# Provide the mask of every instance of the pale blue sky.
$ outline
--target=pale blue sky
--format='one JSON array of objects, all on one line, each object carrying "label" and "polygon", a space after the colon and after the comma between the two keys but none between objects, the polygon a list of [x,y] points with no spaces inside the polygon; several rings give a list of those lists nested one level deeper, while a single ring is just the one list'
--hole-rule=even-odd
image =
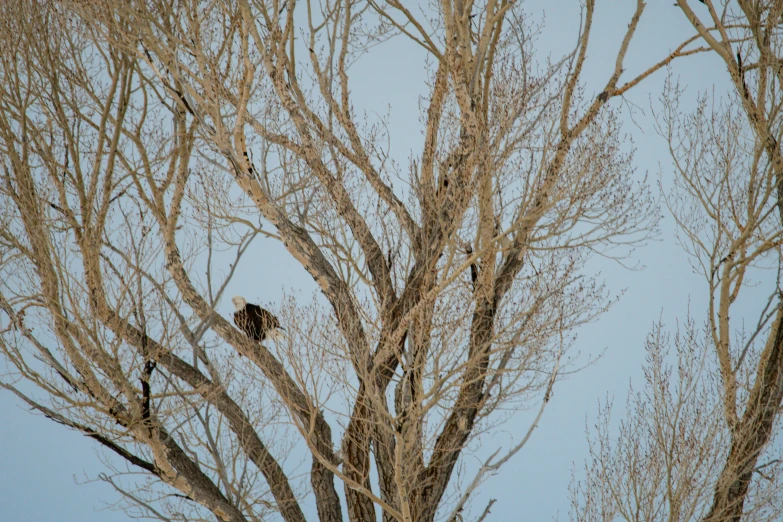
[{"label": "pale blue sky", "polygon": [[[705,292],[704,280],[693,274],[685,256],[673,237],[670,217],[665,216],[660,240],[636,252],[634,258],[647,266],[641,271],[628,271],[610,262],[596,263],[613,294],[627,289],[622,301],[596,323],[581,329],[576,349],[584,354],[607,353],[598,363],[558,384],[541,424],[526,447],[500,473],[483,487],[473,509],[480,511],[488,498],[497,498],[490,520],[538,520],[567,519],[568,507],[567,489],[573,465],[580,471],[587,452],[584,426],[593,424],[599,400],[615,396],[615,420],[621,417],[629,381],[640,382],[645,337],[660,316],[670,325],[685,314],[689,299],[695,316],[701,319]],[[0,398],[0,522],[127,521],[126,515],[98,509],[117,498],[110,487],[98,482],[78,486],[104,469],[96,456],[96,444],[42,417],[31,415],[6,391]],[[390,105],[392,150],[398,159],[404,159],[411,149],[420,150],[418,127],[418,101],[424,76],[417,50],[411,45],[389,44],[373,50],[372,59],[358,63],[353,73],[353,91],[357,106],[385,114]],[[661,72],[630,92],[626,98],[645,112],[635,114],[636,127],[626,116],[625,132],[632,136],[637,150],[635,160],[640,178],[648,171],[650,184],[660,179],[665,185],[670,176],[670,161],[664,140],[654,133],[649,116],[650,99],[655,104],[662,88],[665,72]],[[650,1],[626,61],[629,74],[638,72],[661,58],[691,32],[672,1]],[[588,92],[598,92],[614,63],[614,54],[636,3],[625,0],[599,0],[585,77]],[[538,59],[549,53],[556,59],[575,45],[580,10],[576,1],[526,1],[526,9],[536,17],[545,9],[547,17],[540,41]],[[240,293],[254,300],[271,301],[286,291],[301,290],[306,297],[314,286],[301,269],[292,265],[282,247],[261,252],[258,246],[259,264],[277,268],[278,277],[269,280],[256,275],[251,290],[242,289],[237,281],[226,296]],[[726,85],[726,74],[720,62],[710,55],[682,60],[672,68],[689,89],[685,99],[692,101],[698,92],[716,83],[721,91]],[[522,414],[501,428],[498,441],[518,441],[534,414]],[[255,263],[253,274],[265,274]],[[231,309],[227,297],[222,314]]]}]

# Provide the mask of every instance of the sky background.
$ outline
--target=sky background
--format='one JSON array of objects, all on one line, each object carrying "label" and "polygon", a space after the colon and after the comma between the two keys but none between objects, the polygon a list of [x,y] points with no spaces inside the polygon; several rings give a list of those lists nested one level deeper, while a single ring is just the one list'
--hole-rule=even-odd
[{"label": "sky background", "polygon": [[[594,424],[599,402],[615,398],[614,422],[622,417],[629,383],[641,387],[645,338],[659,317],[670,327],[690,309],[697,320],[702,320],[707,288],[702,277],[693,272],[673,233],[671,218],[664,213],[660,238],[635,252],[633,259],[645,268],[632,271],[607,261],[594,264],[613,294],[626,291],[620,302],[597,322],[580,329],[575,352],[605,355],[595,364],[559,383],[541,422],[527,446],[495,477],[489,480],[477,495],[473,510],[480,512],[489,498],[498,498],[489,520],[568,520],[568,486],[573,468],[580,472],[588,455],[585,428]],[[118,497],[108,485],[94,480],[103,469],[93,442],[38,415],[32,415],[9,392],[0,392],[0,521],[128,521],[127,515],[104,509]],[[426,80],[420,51],[412,44],[399,41],[376,48],[351,72],[356,108],[391,114],[390,128],[392,152],[399,161],[421,148],[418,105]],[[647,174],[649,184],[670,184],[671,164],[665,141],[653,131],[650,108],[661,94],[666,74],[663,70],[628,93],[624,103],[615,99],[610,103],[621,108],[630,145],[634,145],[638,179]],[[237,278],[227,292],[220,313],[231,312],[230,295],[243,294],[252,302],[276,301],[284,292],[309,296],[314,286],[308,275],[290,259],[282,247],[267,240],[255,244],[253,270]],[[650,1],[626,61],[628,79],[665,56],[692,32],[680,11],[669,1]],[[635,2],[616,0],[599,0],[584,78],[588,95],[600,92],[614,64],[615,52],[626,30]],[[578,2],[558,0],[548,2],[528,0],[525,9],[535,18],[546,17],[539,40],[537,57],[558,59],[575,46],[580,16]],[[720,61],[710,54],[676,62],[671,71],[688,87],[684,100],[692,104],[698,94],[715,86],[719,94],[727,88],[727,75]],[[523,436],[535,413],[523,412],[502,427],[495,441],[509,446]],[[273,266],[279,275],[273,279],[261,276]]]}]

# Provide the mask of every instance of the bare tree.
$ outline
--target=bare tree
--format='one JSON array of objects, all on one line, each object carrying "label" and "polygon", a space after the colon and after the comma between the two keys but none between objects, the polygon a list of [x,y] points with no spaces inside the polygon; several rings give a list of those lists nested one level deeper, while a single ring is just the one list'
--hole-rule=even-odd
[{"label": "bare tree", "polygon": [[[783,88],[781,72],[783,41],[783,1],[717,2],[705,0],[693,7],[683,0],[676,2],[704,43],[724,61],[734,90],[726,101],[704,95],[693,113],[683,113],[679,105],[681,91],[675,84],[668,87],[659,121],[661,134],[668,140],[674,161],[675,187],[666,200],[680,231],[681,243],[708,284],[708,305],[704,337],[689,323],[684,333],[688,340],[674,344],[680,361],[678,378],[648,380],[648,397],[632,402],[632,420],[625,426],[630,435],[656,447],[655,459],[667,459],[664,465],[639,465],[621,469],[612,464],[630,455],[623,442],[610,446],[606,430],[596,435],[601,452],[594,452],[589,479],[574,490],[576,519],[611,520],[618,514],[628,520],[703,520],[707,521],[778,520],[781,515],[781,449],[775,442],[783,400],[783,306],[781,286],[783,227],[783,164],[781,148]],[[758,317],[750,319],[753,326],[746,330],[741,306],[749,285],[768,284],[768,300],[757,304]],[[610,493],[603,479],[611,475],[613,481],[631,481],[637,489]],[[657,339],[650,351],[657,362],[670,345]],[[669,506],[669,512],[644,510],[646,505]],[[667,429],[648,431],[652,418]],[[682,374],[683,368],[699,367],[698,373]],[[719,378],[718,386],[710,385],[713,374]],[[651,367],[661,374],[662,361]],[[715,417],[705,416],[705,409],[715,411]]]},{"label": "bare tree", "polygon": [[[320,521],[388,520],[429,521],[443,515],[458,521],[485,472],[496,470],[522,447],[497,450],[466,487],[453,480],[467,445],[504,419],[494,412],[547,402],[576,327],[597,317],[609,305],[608,293],[582,270],[591,254],[622,257],[654,228],[656,214],[644,184],[634,180],[631,153],[622,146],[617,114],[606,104],[679,56],[695,53],[689,40],[632,79],[621,82],[625,56],[645,6],[639,0],[605,85],[597,96],[585,93],[580,83],[591,35],[594,1],[587,1],[574,51],[556,64],[535,60],[531,23],[515,2],[442,2],[413,11],[400,2],[159,1],[63,2],[3,2],[0,64],[1,246],[0,304],[6,319],[0,345],[10,370],[1,384],[41,413],[96,440],[123,462],[106,477],[140,513],[163,520],[256,520],[275,515],[287,521],[305,520],[304,499],[311,494]],[[381,44],[401,38],[416,42],[429,71],[428,92],[422,94],[422,148],[402,165],[392,154],[385,118],[362,117],[351,96],[350,67]],[[216,310],[227,302],[223,293],[238,267],[254,263],[244,254],[252,241],[280,241],[321,290],[308,304],[289,299],[274,308],[289,334],[281,341],[266,345],[249,340]],[[310,469],[303,473],[294,460],[308,454]]]},{"label": "bare tree", "polygon": [[721,421],[720,406],[715,393],[720,385],[708,358],[709,346],[693,321],[687,321],[673,339],[659,323],[648,337],[646,345],[648,357],[644,370],[645,383],[641,390],[630,390],[627,402],[628,418],[621,421],[618,434],[614,435],[610,419],[611,403],[602,407],[590,447],[590,459],[583,481],[572,481],[572,503],[571,518],[580,522],[620,520],[634,521],[697,520],[707,510],[712,494],[712,483],[704,478],[716,476],[725,453],[727,437]]}]

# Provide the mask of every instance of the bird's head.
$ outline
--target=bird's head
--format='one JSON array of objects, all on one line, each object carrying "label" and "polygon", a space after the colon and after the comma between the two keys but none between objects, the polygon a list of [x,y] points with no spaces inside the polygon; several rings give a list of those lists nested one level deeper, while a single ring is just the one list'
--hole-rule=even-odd
[{"label": "bird's head", "polygon": [[235,308],[235,311],[239,311],[245,308],[247,302],[245,298],[240,296],[234,296],[231,300]]}]

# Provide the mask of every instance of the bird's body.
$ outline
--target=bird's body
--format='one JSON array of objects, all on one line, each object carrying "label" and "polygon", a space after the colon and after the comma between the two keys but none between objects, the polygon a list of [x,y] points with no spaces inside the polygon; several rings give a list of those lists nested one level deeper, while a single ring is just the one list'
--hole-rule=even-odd
[{"label": "bird's body", "polygon": [[255,304],[247,303],[246,299],[240,296],[235,296],[231,299],[235,307],[235,311],[233,315],[233,320],[236,326],[244,332],[249,338],[260,342],[268,338],[275,339],[280,335],[281,327],[277,318],[270,312]]}]

